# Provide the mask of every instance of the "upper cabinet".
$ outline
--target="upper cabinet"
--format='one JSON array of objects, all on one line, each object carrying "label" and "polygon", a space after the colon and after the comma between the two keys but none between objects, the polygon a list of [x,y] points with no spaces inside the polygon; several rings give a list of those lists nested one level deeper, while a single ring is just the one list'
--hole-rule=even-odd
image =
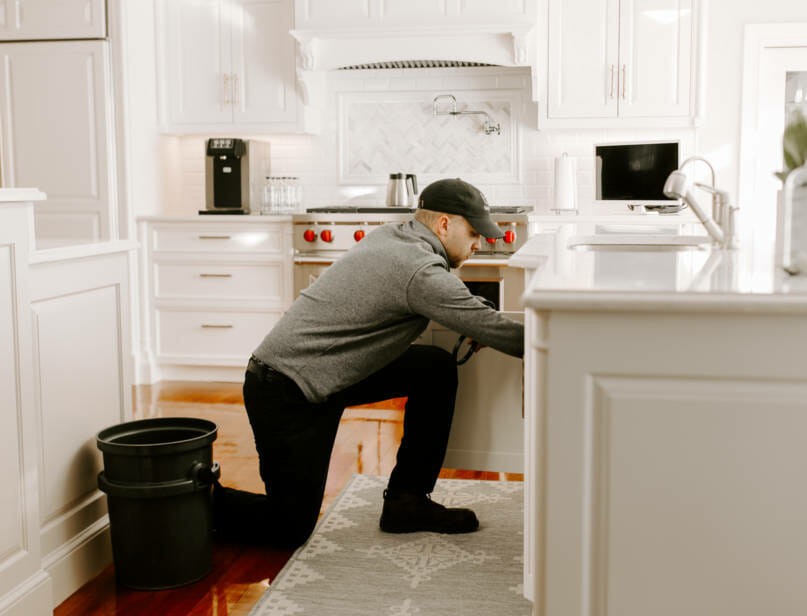
[{"label": "upper cabinet", "polygon": [[699,0],[548,0],[545,25],[547,68],[544,80],[539,81],[539,98],[544,104],[540,106],[539,127],[686,126],[697,124],[700,111],[696,96],[699,71]]},{"label": "upper cabinet", "polygon": [[296,29],[347,28],[360,29],[365,27],[429,25],[433,26],[454,25],[496,24],[506,22],[534,19],[534,3],[526,0],[502,0],[494,2],[487,0],[341,0],[337,2],[330,0],[295,0]]},{"label": "upper cabinet", "polygon": [[115,171],[115,140],[108,43],[100,40],[52,41],[36,43],[0,43],[0,133],[2,137],[2,177],[4,187],[36,187],[47,194],[47,200],[37,203],[35,208],[37,241],[40,247],[46,242],[81,243],[113,238],[114,213],[117,209]]},{"label": "upper cabinet", "polygon": [[174,133],[205,133],[225,131],[229,134],[251,134],[257,132],[284,132],[297,130],[298,102],[295,81],[295,44],[289,33],[292,23],[292,7],[289,0],[157,0],[158,53],[161,117],[164,131]]},{"label": "upper cabinet", "polygon": [[70,39],[104,38],[106,34],[105,0],[60,0],[56,3],[52,0],[0,0],[0,40],[8,41],[15,40]]}]

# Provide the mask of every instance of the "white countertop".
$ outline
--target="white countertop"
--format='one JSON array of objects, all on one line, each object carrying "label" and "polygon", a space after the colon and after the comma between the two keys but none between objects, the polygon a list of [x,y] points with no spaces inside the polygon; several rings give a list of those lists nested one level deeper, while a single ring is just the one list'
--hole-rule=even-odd
[{"label": "white countertop", "polygon": [[153,215],[139,216],[135,219],[139,222],[207,222],[231,223],[235,222],[250,223],[260,222],[269,223],[289,222],[293,219],[291,215],[265,215],[255,214],[233,215],[207,215],[196,214],[192,215],[174,216],[176,215]]},{"label": "white countertop", "polygon": [[[772,249],[752,257],[746,249],[741,248],[733,251],[713,250],[708,244],[702,248],[679,250],[651,250],[633,247],[622,249],[568,249],[570,237],[597,235],[604,227],[590,223],[566,223],[554,231],[535,235],[509,260],[508,265],[536,270],[523,299],[525,306],[540,310],[627,310],[733,312],[807,313],[807,277],[791,277],[773,265]],[[703,227],[695,225],[679,229],[680,234],[705,235]],[[634,227],[635,233],[652,232],[641,227]]]},{"label": "white countertop", "polygon": [[46,200],[46,194],[35,188],[0,188],[0,203],[7,202],[28,202]]}]

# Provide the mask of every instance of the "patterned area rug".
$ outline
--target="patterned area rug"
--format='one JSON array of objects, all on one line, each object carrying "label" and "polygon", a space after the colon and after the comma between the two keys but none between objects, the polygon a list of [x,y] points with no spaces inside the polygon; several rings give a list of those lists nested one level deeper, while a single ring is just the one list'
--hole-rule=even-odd
[{"label": "patterned area rug", "polygon": [[386,477],[355,474],[322,518],[310,540],[298,549],[253,609],[249,616],[339,616],[530,616],[531,604],[522,596],[523,482],[460,480],[439,480],[432,498],[441,504],[473,508],[480,520],[480,529],[475,533],[455,535],[430,533],[394,534],[382,533],[378,526]]}]

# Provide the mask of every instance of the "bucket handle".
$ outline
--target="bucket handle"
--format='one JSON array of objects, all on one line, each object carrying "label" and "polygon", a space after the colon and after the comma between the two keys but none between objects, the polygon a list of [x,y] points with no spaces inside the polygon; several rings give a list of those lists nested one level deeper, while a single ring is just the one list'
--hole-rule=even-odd
[{"label": "bucket handle", "polygon": [[219,463],[215,461],[210,465],[198,461],[191,469],[191,475],[197,484],[210,484],[219,479],[221,472]]}]

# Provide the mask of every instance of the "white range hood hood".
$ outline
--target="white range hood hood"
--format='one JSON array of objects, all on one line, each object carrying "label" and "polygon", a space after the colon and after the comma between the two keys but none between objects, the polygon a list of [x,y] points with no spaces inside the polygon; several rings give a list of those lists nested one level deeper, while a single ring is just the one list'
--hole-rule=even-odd
[{"label": "white range hood hood", "polygon": [[318,30],[294,30],[290,32],[299,43],[301,71],[325,71],[350,66],[378,63],[431,60],[459,61],[507,66],[528,66],[530,36],[534,26],[522,24],[497,25],[390,28],[377,28]]},{"label": "white range hood hood", "polygon": [[298,64],[297,75],[303,101],[306,125],[316,132],[321,110],[325,104],[325,78],[329,71],[344,68],[394,68],[416,66],[450,66],[456,63],[485,64],[509,67],[528,67],[532,69],[534,91],[536,71],[536,58],[534,36],[535,24],[522,22],[501,25],[479,24],[474,25],[386,27],[362,28],[296,29],[289,32],[298,42]]}]

